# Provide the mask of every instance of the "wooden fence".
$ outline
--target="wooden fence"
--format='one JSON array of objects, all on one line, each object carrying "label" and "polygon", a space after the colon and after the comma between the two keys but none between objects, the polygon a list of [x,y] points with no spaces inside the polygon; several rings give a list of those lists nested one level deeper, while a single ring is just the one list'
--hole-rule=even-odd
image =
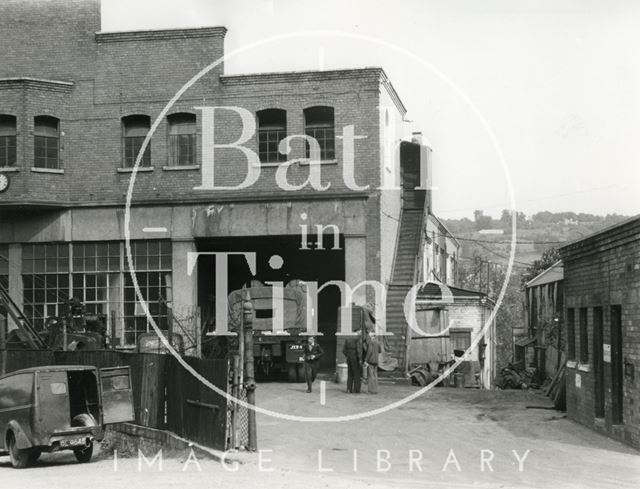
[{"label": "wooden fence", "polygon": [[[3,371],[8,372],[31,367],[46,365],[91,365],[99,368],[121,366],[131,367],[134,400],[135,424],[163,430],[169,430],[182,437],[209,447],[223,450],[227,449],[227,399],[204,385],[179,364],[177,359],[170,355],[164,354],[122,352],[112,350],[94,351],[5,350],[1,352],[4,365]],[[200,359],[193,357],[185,357],[187,364],[223,392],[227,392],[228,376],[228,362],[224,360]]]}]

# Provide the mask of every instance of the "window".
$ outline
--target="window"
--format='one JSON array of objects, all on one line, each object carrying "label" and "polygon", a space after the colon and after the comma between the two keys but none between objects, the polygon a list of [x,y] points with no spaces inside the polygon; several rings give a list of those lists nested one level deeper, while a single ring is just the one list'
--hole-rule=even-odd
[{"label": "window", "polygon": [[6,288],[8,288],[9,262],[8,259],[8,245],[4,245],[0,244],[0,283]]},{"label": "window", "polygon": [[576,360],[575,330],[575,311],[572,307],[567,310],[567,360]]},{"label": "window", "polygon": [[168,117],[169,129],[169,166],[191,166],[196,165],[196,119],[195,115],[186,113],[172,114]]},{"label": "window", "polygon": [[69,298],[69,244],[37,244],[37,245],[23,245],[23,270],[24,312],[38,331],[43,329],[46,318],[54,316],[61,316],[65,311],[65,303]]},{"label": "window", "polygon": [[59,120],[54,117],[46,116],[38,116],[34,118],[34,167],[38,168],[55,169],[60,169],[59,148]]},{"label": "window", "polygon": [[[334,109],[331,107],[318,106],[308,108],[304,110],[305,127],[305,134],[313,138],[318,142],[320,149],[320,160],[331,160],[335,159],[335,140],[334,117]],[[308,142],[306,144],[306,158],[318,159],[315,155],[310,155],[310,146]]]},{"label": "window", "polygon": [[451,330],[449,334],[450,334],[450,342],[452,350],[460,350],[465,351],[470,348],[471,342],[471,331],[455,331]]},{"label": "window", "polygon": [[[122,118],[123,130],[123,164],[125,168],[132,168],[141,149],[146,136],[150,128],[150,117],[143,115],[133,115]],[[150,150],[150,143],[146,148],[140,162],[140,167],[151,167]]]},{"label": "window", "polygon": [[589,363],[588,334],[588,312],[587,308],[581,308],[579,312],[580,342],[580,362],[584,364]]},{"label": "window", "polygon": [[[167,304],[171,299],[171,268],[172,254],[170,241],[153,241],[137,241],[131,243],[131,251],[134,264],[136,278],[140,291],[157,326],[163,329],[168,329],[168,311]],[[127,272],[124,277],[124,343],[128,345],[136,344],[139,335],[152,329],[144,309],[139,302],[132,279],[131,274]]]},{"label": "window", "polygon": [[79,300],[84,304],[86,313],[93,315],[104,315],[107,321],[107,325],[111,324],[112,316],[118,308],[117,303],[120,297],[119,288],[121,283],[120,276],[120,242],[97,242],[93,243],[72,243],[73,266],[72,283],[73,297]]},{"label": "window", "polygon": [[286,136],[286,111],[281,109],[266,109],[257,112],[258,126],[258,150],[261,163],[274,163],[286,161],[286,156],[278,151],[279,144]]},{"label": "window", "polygon": [[17,133],[16,126],[16,117],[9,115],[0,114],[0,167],[10,167],[15,165],[17,157],[16,148]]}]

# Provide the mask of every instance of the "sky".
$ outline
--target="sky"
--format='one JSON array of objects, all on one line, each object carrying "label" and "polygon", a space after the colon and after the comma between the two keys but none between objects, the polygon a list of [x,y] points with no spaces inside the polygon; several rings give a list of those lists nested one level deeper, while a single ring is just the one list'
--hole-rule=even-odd
[{"label": "sky", "polygon": [[[384,69],[407,109],[404,134],[420,130],[433,149],[434,213],[443,218],[472,217],[475,208],[497,217],[503,208],[514,208],[529,215],[539,211],[640,214],[640,163],[636,152],[640,123],[640,3],[635,1],[543,0],[321,0],[102,0],[102,31],[212,26],[224,26],[229,30],[224,44],[227,53],[254,43],[260,44],[225,62],[226,73],[242,73],[379,66]],[[274,36],[297,33],[299,37],[263,42]],[[515,201],[510,200],[509,181]]]}]

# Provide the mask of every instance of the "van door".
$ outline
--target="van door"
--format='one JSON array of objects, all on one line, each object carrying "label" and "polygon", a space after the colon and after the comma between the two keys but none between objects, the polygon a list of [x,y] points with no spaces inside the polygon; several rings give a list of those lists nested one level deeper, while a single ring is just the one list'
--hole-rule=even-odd
[{"label": "van door", "polygon": [[134,411],[130,367],[127,366],[123,367],[113,367],[100,369],[100,380],[103,414],[103,424],[129,422],[135,420]]}]

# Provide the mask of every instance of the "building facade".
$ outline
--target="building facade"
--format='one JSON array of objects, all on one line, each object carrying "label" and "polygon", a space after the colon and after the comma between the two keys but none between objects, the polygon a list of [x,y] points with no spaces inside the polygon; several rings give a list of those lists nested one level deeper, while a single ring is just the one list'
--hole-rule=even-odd
[{"label": "building facade", "polygon": [[[5,47],[0,54],[0,172],[8,183],[0,195],[0,278],[37,327],[42,328],[47,317],[61,314],[65,298],[75,297],[85,303],[88,311],[106,315],[115,346],[132,347],[141,333],[151,330],[146,308],[160,328],[179,325],[193,346],[200,333],[194,325],[215,329],[216,300],[250,279],[281,283],[295,278],[324,284],[338,279],[353,287],[368,279],[388,286],[392,279],[406,193],[401,187],[400,142],[406,110],[382,68],[236,75],[225,75],[223,63],[215,65],[163,113],[167,103],[192,76],[224,55],[225,27],[100,33],[99,1],[10,1],[0,4],[0,21]],[[344,299],[336,289],[321,292],[316,315],[327,351],[335,352],[336,314]],[[353,303],[375,302],[381,325],[388,317],[372,286],[353,290]],[[222,272],[215,256],[221,252],[249,254],[228,257],[227,291],[217,288],[215,277]],[[404,344],[406,323],[396,322],[396,344]],[[326,190],[315,189],[307,180],[317,171]],[[419,212],[428,212],[429,199],[422,197]],[[240,184],[252,175],[256,177],[243,189]],[[289,187],[276,183],[283,175]]]},{"label": "building facade", "polygon": [[636,217],[560,248],[564,269],[565,314],[567,357],[567,413],[570,418],[614,438],[640,448],[640,296],[640,218]]},{"label": "building facade", "polygon": [[525,367],[533,364],[544,372],[547,376],[552,377],[566,360],[563,331],[564,303],[564,272],[562,262],[558,261],[525,284],[525,311],[527,322],[527,337],[516,342],[515,350],[515,362],[519,364],[524,363]]}]

